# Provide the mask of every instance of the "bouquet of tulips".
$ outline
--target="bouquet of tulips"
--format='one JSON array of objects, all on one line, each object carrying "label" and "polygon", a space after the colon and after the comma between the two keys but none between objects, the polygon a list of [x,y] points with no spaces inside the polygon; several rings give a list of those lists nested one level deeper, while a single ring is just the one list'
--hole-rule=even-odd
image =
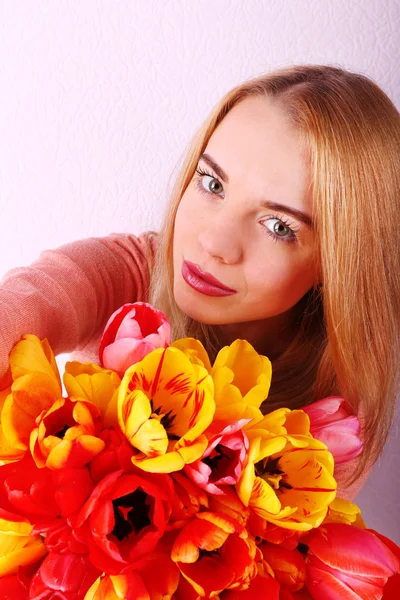
[{"label": "bouquet of tulips", "polygon": [[204,598],[227,600],[363,599],[398,598],[400,549],[388,539],[365,527],[357,506],[336,496],[334,465],[356,456],[361,450],[358,418],[348,415],[343,398],[328,397],[302,410],[277,409],[264,416],[259,406],[267,398],[271,379],[271,363],[244,340],[237,340],[220,351],[212,365],[200,341],[190,338],[170,342],[170,326],[164,315],[147,303],[125,304],[110,317],[99,345],[99,364],[66,362],[62,385],[54,355],[47,340],[27,333],[11,350],[8,371],[0,383],[0,597],[4,599],[133,600],[193,600]]}]

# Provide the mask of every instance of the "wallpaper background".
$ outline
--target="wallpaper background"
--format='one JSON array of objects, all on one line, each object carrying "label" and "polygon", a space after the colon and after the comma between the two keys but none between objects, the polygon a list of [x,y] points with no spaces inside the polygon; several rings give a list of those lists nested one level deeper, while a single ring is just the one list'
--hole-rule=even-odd
[{"label": "wallpaper background", "polygon": [[[30,264],[45,249],[88,236],[104,236],[115,231],[139,233],[148,229],[158,229],[178,165],[197,127],[222,95],[244,79],[284,65],[306,63],[332,64],[367,74],[374,79],[400,108],[400,4],[398,0],[365,0],[357,3],[346,0],[130,0],[84,0],[0,0],[0,185],[1,219],[0,276],[13,267]],[[397,458],[400,448],[397,419],[385,452],[357,499],[367,524],[400,543],[400,517],[397,498],[400,490],[400,471]],[[57,357],[61,368],[67,356]]]}]

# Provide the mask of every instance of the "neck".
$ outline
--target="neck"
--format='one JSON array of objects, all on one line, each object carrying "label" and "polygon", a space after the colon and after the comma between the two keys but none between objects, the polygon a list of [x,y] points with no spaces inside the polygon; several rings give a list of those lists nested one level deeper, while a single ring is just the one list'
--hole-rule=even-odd
[{"label": "neck", "polygon": [[219,326],[219,336],[222,346],[229,345],[236,339],[245,339],[253,346],[258,353],[266,356],[271,360],[275,360],[285,351],[292,341],[297,333],[296,326],[296,318],[297,312],[294,308],[274,317],[261,320],[240,323],[224,324]]}]

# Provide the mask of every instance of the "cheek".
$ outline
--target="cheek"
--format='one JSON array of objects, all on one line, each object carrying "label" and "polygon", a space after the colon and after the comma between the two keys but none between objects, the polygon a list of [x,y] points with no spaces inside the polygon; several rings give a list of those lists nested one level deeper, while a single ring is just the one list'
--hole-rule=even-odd
[{"label": "cheek", "polygon": [[281,297],[291,298],[300,296],[307,292],[314,283],[316,275],[313,261],[311,255],[309,255],[293,260],[293,253],[276,248],[272,249],[270,248],[268,254],[268,260],[261,261],[257,258],[251,263],[246,278],[249,292],[253,291],[253,293],[259,297],[276,293]]},{"label": "cheek", "polygon": [[185,193],[182,197],[175,218],[175,237],[179,239],[187,237],[188,235],[192,235],[198,221],[198,216],[195,209],[195,203],[190,198],[189,194]]}]

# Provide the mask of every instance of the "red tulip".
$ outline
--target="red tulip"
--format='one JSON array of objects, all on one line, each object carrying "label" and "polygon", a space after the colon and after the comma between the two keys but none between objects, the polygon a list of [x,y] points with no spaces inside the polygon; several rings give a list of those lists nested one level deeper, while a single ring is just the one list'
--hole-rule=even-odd
[{"label": "red tulip", "polygon": [[349,413],[345,406],[345,399],[332,396],[315,402],[301,409],[307,413],[310,419],[310,431],[313,437],[323,442],[334,457],[336,465],[345,463],[357,457],[362,451],[363,444],[359,436],[360,432],[360,423],[357,417]]},{"label": "red tulip", "polygon": [[161,543],[160,548],[148,555],[139,568],[123,574],[111,576],[104,574],[95,581],[83,600],[159,600],[175,598],[174,593],[177,589],[180,577],[179,570],[170,558],[170,554]]},{"label": "red tulip", "polygon": [[258,599],[279,600],[284,600],[280,593],[280,587],[278,582],[271,576],[257,576],[252,580],[248,589],[242,591],[228,590],[220,595],[220,600],[254,600]]},{"label": "red tulip", "polygon": [[150,474],[137,469],[131,473],[126,473],[122,470],[111,473],[99,482],[86,502],[77,515],[73,525],[75,535],[82,541],[86,540],[93,564],[103,572],[113,575],[119,574],[139,565],[141,560],[154,550],[164,533],[169,519],[174,491],[169,475],[161,474]]},{"label": "red tulip", "polygon": [[[59,519],[66,518],[80,508],[94,487],[87,468],[72,469],[68,468],[52,471],[46,468],[40,469],[36,466],[32,458],[28,456],[16,463],[1,466],[0,493],[0,500],[1,512],[7,511],[26,519],[35,526],[36,532],[43,532],[52,526],[59,523]],[[1,517],[10,520],[16,520],[11,517]]]},{"label": "red tulip", "polygon": [[307,587],[314,600],[336,600],[340,598],[344,600],[378,600],[382,598],[383,590],[388,579],[399,571],[399,561],[391,551],[379,538],[369,531],[341,523],[328,523],[313,531],[302,539],[309,549],[306,559],[307,567]]},{"label": "red tulip", "polygon": [[124,305],[112,314],[107,323],[100,342],[99,353],[100,364],[107,369],[111,369],[116,372],[122,377],[125,371],[132,365],[140,361],[148,354],[155,349],[169,347],[171,334],[169,322],[163,313],[157,310],[147,303],[143,302],[137,302]]},{"label": "red tulip", "polygon": [[32,578],[40,566],[40,561],[23,567],[19,567],[15,574],[0,577],[0,598],[3,600],[27,600],[29,597],[29,589]]},{"label": "red tulip", "polygon": [[75,600],[81,600],[85,595],[89,588],[100,574],[99,570],[90,562],[88,555],[78,555],[70,553],[50,553],[44,560],[31,582],[29,597],[30,600]]},{"label": "red tulip", "polygon": [[103,450],[98,455],[93,458],[88,466],[92,479],[95,483],[99,483],[105,476],[117,470],[121,469],[127,472],[137,472],[132,465],[131,458],[133,455],[133,450],[127,439],[122,433],[119,428],[117,429],[112,428],[105,429],[100,433],[99,438],[104,442],[105,446]]}]

